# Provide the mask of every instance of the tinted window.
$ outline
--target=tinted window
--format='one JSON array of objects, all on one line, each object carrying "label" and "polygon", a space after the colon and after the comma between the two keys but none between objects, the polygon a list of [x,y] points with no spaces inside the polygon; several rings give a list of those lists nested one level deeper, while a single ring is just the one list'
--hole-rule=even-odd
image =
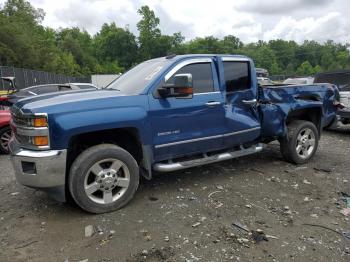
[{"label": "tinted window", "polygon": [[176,72],[166,83],[169,84],[173,84],[174,82],[174,75],[179,74],[189,73],[192,74],[193,84],[193,89],[194,93],[201,93],[210,92],[214,91],[214,87],[212,74],[211,65],[210,63],[199,63],[195,64],[191,64],[183,67]]},{"label": "tinted window", "polygon": [[250,73],[249,62],[224,62],[224,72],[226,87],[227,92],[231,92],[239,90],[243,90],[250,89]]}]

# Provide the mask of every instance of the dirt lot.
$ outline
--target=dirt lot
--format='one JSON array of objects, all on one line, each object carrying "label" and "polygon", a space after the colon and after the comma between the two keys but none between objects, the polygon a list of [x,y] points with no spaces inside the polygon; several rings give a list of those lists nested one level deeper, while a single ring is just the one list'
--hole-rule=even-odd
[{"label": "dirt lot", "polygon": [[[317,155],[309,164],[301,166],[293,166],[283,161],[279,152],[278,144],[270,144],[263,153],[230,161],[169,174],[160,174],[152,181],[142,181],[136,197],[128,206],[117,212],[101,215],[88,214],[71,205],[58,203],[48,198],[44,193],[18,185],[15,180],[8,156],[0,156],[0,261],[179,261],[350,261],[350,239],[346,239],[343,235],[325,228],[305,224],[324,226],[339,232],[350,231],[349,218],[338,212],[347,206],[341,191],[350,195],[350,127],[334,132],[325,132]],[[252,237],[243,230],[236,227],[232,223],[238,223],[252,230],[261,229],[265,234],[273,236],[259,243],[252,242]],[[85,237],[85,226],[93,226],[95,233],[91,236]]]}]

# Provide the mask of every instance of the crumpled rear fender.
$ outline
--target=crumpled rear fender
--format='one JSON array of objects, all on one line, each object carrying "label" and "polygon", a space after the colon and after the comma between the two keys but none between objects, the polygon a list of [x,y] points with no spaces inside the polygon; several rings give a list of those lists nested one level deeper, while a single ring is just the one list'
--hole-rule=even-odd
[{"label": "crumpled rear fender", "polygon": [[[261,119],[262,137],[281,137],[285,136],[287,129],[287,121],[291,115],[297,116],[298,112],[302,112],[304,118],[314,122],[318,126],[320,131],[335,118],[337,109],[334,105],[334,101],[336,100],[336,93],[329,84],[322,85],[288,86],[282,87],[260,88],[259,111]],[[315,119],[315,115],[317,115],[317,119]]]}]

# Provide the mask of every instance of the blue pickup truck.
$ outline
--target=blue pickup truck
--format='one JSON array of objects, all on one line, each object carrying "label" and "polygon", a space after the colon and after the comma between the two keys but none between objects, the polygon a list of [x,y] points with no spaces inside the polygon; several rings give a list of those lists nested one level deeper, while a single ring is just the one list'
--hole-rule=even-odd
[{"label": "blue pickup truck", "polygon": [[289,86],[261,86],[257,84],[254,62],[246,56],[224,55],[174,55],[143,62],[127,72],[103,90],[62,92],[32,97],[21,100],[12,107],[12,123],[13,135],[10,144],[10,149],[17,180],[23,185],[44,190],[61,202],[71,198],[83,209],[93,213],[108,212],[119,209],[132,199],[138,187],[140,175],[151,180],[153,172],[168,172],[235,158],[261,151],[264,144],[276,140],[280,141],[281,153],[287,161],[298,164],[307,162],[316,152],[322,128],[333,123],[336,115],[337,88],[329,84]]}]

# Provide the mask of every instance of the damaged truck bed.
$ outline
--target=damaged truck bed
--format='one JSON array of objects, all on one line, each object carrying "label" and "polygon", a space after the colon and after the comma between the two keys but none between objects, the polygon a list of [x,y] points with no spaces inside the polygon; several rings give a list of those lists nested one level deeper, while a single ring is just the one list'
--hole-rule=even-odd
[{"label": "damaged truck bed", "polygon": [[318,128],[319,133],[321,133],[322,128],[329,126],[335,119],[336,109],[334,106],[334,101],[336,101],[337,88],[329,84],[317,84],[313,85],[293,85],[289,86],[285,85],[279,86],[264,86],[259,88],[259,105],[261,116],[261,120],[262,130],[261,135],[266,138],[279,137],[284,136],[286,133],[287,124],[294,119],[300,119],[312,121]]}]

